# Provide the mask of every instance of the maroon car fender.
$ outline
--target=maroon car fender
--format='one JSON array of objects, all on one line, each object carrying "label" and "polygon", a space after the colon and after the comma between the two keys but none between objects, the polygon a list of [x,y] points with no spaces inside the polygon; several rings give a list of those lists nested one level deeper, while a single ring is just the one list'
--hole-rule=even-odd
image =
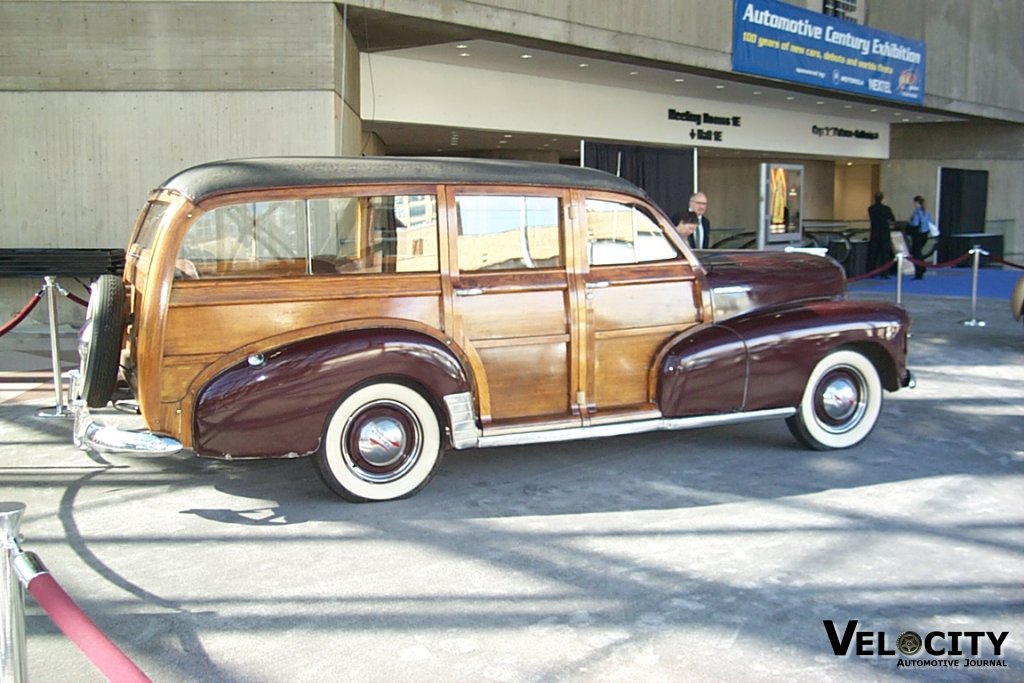
[{"label": "maroon car fender", "polygon": [[676,341],[662,361],[658,403],[664,416],[675,417],[742,411],[745,401],[746,387],[749,370],[746,343],[736,332],[722,325],[710,325],[691,331]]},{"label": "maroon car fender", "polygon": [[197,395],[194,413],[194,449],[198,455],[225,458],[260,458],[305,456],[318,449],[326,420],[339,401],[358,386],[377,379],[409,384],[424,390],[437,406],[445,395],[470,391],[470,383],[464,368],[446,344],[424,334],[398,329],[374,329],[338,332],[285,345],[232,366],[209,381]]},{"label": "maroon car fender", "polygon": [[906,373],[906,341],[910,316],[900,307],[888,303],[832,300],[805,303],[799,306],[764,309],[691,331],[674,341],[662,358],[658,398],[660,410],[668,417],[741,411],[753,411],[796,406],[800,401],[808,378],[815,365],[827,354],[841,347],[853,348],[867,356],[877,367],[884,387],[891,391],[898,390]]}]

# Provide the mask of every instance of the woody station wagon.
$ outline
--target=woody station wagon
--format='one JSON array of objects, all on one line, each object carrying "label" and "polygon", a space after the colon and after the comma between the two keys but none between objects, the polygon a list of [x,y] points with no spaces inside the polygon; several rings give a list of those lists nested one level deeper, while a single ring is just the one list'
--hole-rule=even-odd
[{"label": "woody station wagon", "polygon": [[182,171],[154,190],[133,231],[123,278],[103,276],[95,284],[80,341],[79,434],[97,435],[87,408],[107,405],[119,380],[130,386],[147,427],[202,456],[229,459],[310,456],[326,486],[350,501],[388,500],[411,495],[427,484],[446,449],[522,444],[697,427],[767,418],[784,418],[798,441],[815,450],[854,447],[870,434],[879,416],[883,393],[913,384],[905,365],[909,319],[904,309],[887,303],[847,301],[845,276],[836,262],[818,255],[735,251],[693,252],[641,190],[617,177],[589,169],[512,161],[382,158],[261,158],[210,163]]}]

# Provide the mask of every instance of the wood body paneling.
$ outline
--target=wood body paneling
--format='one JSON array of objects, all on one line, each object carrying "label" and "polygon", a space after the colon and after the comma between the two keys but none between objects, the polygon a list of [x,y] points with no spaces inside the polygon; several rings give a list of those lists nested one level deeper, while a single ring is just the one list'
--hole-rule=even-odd
[{"label": "wood body paneling", "polygon": [[[556,188],[475,188],[477,192],[537,194],[559,198],[556,266],[458,272],[456,190],[437,186],[439,271],[430,273],[311,274],[257,277],[240,277],[234,272],[209,270],[196,279],[174,279],[175,265],[183,235],[205,210],[179,201],[151,250],[132,250],[128,272],[138,292],[134,300],[137,337],[133,345],[142,413],[151,427],[191,443],[192,409],[198,394],[213,378],[253,354],[268,352],[302,340],[344,330],[379,330],[383,340],[389,328],[420,332],[447,345],[472,382],[477,413],[483,433],[556,426],[565,428],[600,421],[652,416],[658,410],[653,401],[653,365],[666,341],[704,318],[699,270],[670,225],[662,226],[681,255],[655,263],[589,267],[585,224],[580,218],[587,193]],[[286,201],[290,192],[275,189],[267,195]],[[231,204],[231,197],[218,196],[215,205]],[[252,193],[238,196],[237,201],[253,201]],[[621,202],[633,204],[636,198],[620,197]],[[599,192],[604,201],[617,198]],[[338,387],[339,399],[348,388]]]}]

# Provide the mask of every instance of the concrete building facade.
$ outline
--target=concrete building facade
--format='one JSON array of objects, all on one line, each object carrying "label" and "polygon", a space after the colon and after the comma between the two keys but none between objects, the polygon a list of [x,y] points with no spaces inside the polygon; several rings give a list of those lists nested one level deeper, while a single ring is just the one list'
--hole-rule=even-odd
[{"label": "concrete building facade", "polygon": [[[852,3],[852,19],[865,26],[920,41],[927,46],[927,76],[922,104],[908,105],[734,72],[733,30],[738,3],[686,0],[357,0],[347,3],[274,1],[92,1],[0,1],[0,232],[4,248],[121,248],[150,189],[179,169],[214,159],[271,155],[427,154],[495,156],[578,164],[581,140],[696,149],[696,182],[711,198],[715,225],[743,230],[757,224],[759,165],[767,161],[804,165],[805,217],[854,224],[864,221],[873,192],[884,189],[899,219],[909,217],[913,195],[936,198],[942,168],[988,171],[986,231],[1003,235],[1005,257],[1021,259],[1024,247],[1024,26],[1024,4],[1013,0],[908,0],[899,3],[867,0]],[[670,112],[705,112],[742,123],[704,141]],[[39,282],[0,279],[0,322],[18,310]],[[870,140],[833,139],[810,132],[823,127],[869,130]],[[820,0],[794,0],[790,4],[821,12]],[[82,313],[70,304],[61,318],[73,320]]]}]

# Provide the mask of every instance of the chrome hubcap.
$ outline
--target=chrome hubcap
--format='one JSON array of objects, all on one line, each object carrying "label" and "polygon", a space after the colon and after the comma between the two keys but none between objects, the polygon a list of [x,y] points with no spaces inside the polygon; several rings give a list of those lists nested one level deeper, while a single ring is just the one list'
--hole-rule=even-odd
[{"label": "chrome hubcap", "polygon": [[396,420],[386,417],[366,422],[360,429],[358,437],[358,445],[361,456],[372,465],[379,467],[386,467],[394,463],[400,458],[405,447],[406,437],[401,424]]},{"label": "chrome hubcap", "polygon": [[840,378],[828,385],[823,393],[822,400],[823,408],[828,417],[836,421],[842,421],[848,419],[857,409],[857,391],[852,382],[845,378]]},{"label": "chrome hubcap", "polygon": [[815,404],[815,410],[820,427],[834,434],[841,434],[854,428],[859,424],[867,409],[865,384],[863,378],[851,368],[844,367],[834,369],[822,378],[818,386],[819,390]]},{"label": "chrome hubcap", "polygon": [[375,483],[387,483],[401,478],[413,468],[418,460],[422,450],[423,433],[418,419],[407,407],[398,402],[383,400],[368,404],[354,414],[347,423],[342,441],[343,455],[352,473],[365,481]]}]

